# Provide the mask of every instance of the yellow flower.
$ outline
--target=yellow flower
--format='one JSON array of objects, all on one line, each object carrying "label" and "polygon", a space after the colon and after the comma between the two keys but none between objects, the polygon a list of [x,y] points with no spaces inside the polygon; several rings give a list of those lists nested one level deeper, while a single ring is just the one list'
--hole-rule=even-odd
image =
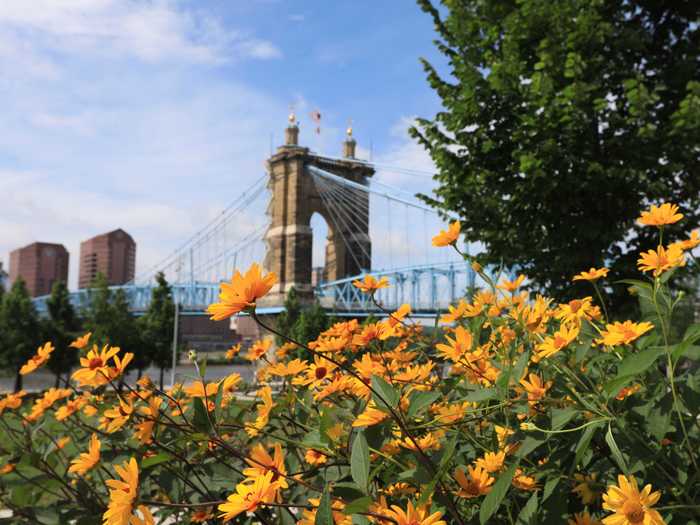
[{"label": "yellow flower", "polygon": [[272,482],[278,482],[281,489],[289,487],[285,478],[287,473],[284,461],[284,456],[280,442],[274,444],[274,458],[270,455],[262,444],[258,443],[252,449],[250,453],[250,457],[244,460],[251,466],[243,470],[243,475],[252,478],[263,476],[269,472],[273,473]]},{"label": "yellow flower", "polygon": [[428,510],[424,507],[414,508],[413,504],[410,500],[405,511],[400,507],[392,504],[391,509],[387,509],[385,514],[389,517],[394,519],[396,525],[446,525],[445,521],[440,519],[443,513],[438,512],[428,515]]},{"label": "yellow flower", "polygon": [[690,237],[686,240],[674,242],[673,245],[677,245],[683,250],[691,250],[700,245],[700,230],[692,230]]},{"label": "yellow flower", "polygon": [[63,421],[78,411],[87,404],[87,399],[83,397],[78,397],[78,398],[67,401],[65,405],[60,407],[55,413],[55,417],[57,421]]},{"label": "yellow flower", "polygon": [[250,348],[245,357],[250,361],[255,361],[266,355],[272,345],[272,339],[266,339],[264,340],[258,340],[253,343]]},{"label": "yellow flower", "polygon": [[119,353],[120,349],[117,347],[110,347],[106,344],[100,352],[95,344],[93,348],[88,352],[86,356],[80,358],[80,363],[82,368],[73,373],[72,378],[81,386],[88,386],[97,387],[108,383],[112,373],[109,363],[110,360]]},{"label": "yellow flower", "polygon": [[596,480],[597,474],[593,473],[588,476],[578,473],[574,474],[574,478],[577,483],[572,490],[575,493],[579,496],[584,505],[589,505],[595,502],[600,496],[599,492],[595,491],[591,486]]},{"label": "yellow flower", "polygon": [[213,514],[210,510],[206,509],[201,509],[194,512],[190,517],[190,521],[193,523],[204,523],[214,518]]},{"label": "yellow flower", "polygon": [[218,510],[222,512],[219,516],[225,522],[229,521],[240,514],[246,512],[253,512],[260,506],[274,501],[278,487],[278,482],[272,482],[273,472],[269,471],[265,475],[239,483],[236,487],[236,492],[228,496],[227,502],[219,505]]},{"label": "yellow flower", "polygon": [[611,485],[603,496],[603,509],[614,512],[614,514],[603,519],[604,525],[635,525],[639,524],[650,525],[664,525],[664,521],[658,512],[651,508],[660,499],[661,493],[657,491],[652,493],[652,486],[648,483],[640,493],[636,479],[632,476],[618,475],[618,485]]},{"label": "yellow flower", "polygon": [[71,437],[64,437],[57,440],[56,445],[57,449],[62,449],[71,441]]},{"label": "yellow flower", "polygon": [[89,332],[71,342],[69,346],[80,350],[87,346],[89,340],[92,334],[93,333]]},{"label": "yellow flower", "polygon": [[457,326],[454,333],[455,336],[454,340],[448,336],[446,338],[449,344],[436,343],[436,348],[442,356],[455,362],[459,361],[464,357],[466,353],[470,351],[473,343],[473,338],[471,333],[462,326]]},{"label": "yellow flower", "polygon": [[504,451],[500,451],[496,453],[492,452],[485,453],[484,457],[476,460],[476,466],[481,468],[487,472],[491,473],[500,471],[502,469],[505,459],[506,455]]},{"label": "yellow flower", "polygon": [[545,383],[536,373],[530,373],[528,377],[529,381],[525,379],[521,379],[520,382],[526,392],[527,392],[528,402],[531,406],[535,404],[544,397],[547,391],[552,385],[551,381]]},{"label": "yellow flower", "polygon": [[580,513],[575,514],[573,520],[569,519],[568,521],[568,525],[602,525],[600,521],[591,517],[587,511],[586,512]]},{"label": "yellow flower", "polygon": [[305,371],[309,366],[307,362],[297,358],[286,363],[280,363],[270,366],[269,370],[268,370],[271,375],[283,377],[288,376],[297,376]]},{"label": "yellow flower", "polygon": [[253,263],[244,276],[237,270],[229,283],[222,283],[219,298],[222,302],[211,304],[207,309],[207,313],[211,314],[211,319],[215,321],[226,319],[247,308],[254,307],[257,300],[266,295],[277,281],[277,275],[271,272],[263,277],[261,269],[257,263]]},{"label": "yellow flower", "polygon": [[119,398],[119,405],[106,410],[103,415],[104,416],[100,424],[100,428],[105,430],[109,433],[114,433],[125,425],[133,413],[133,404],[131,400],[125,401],[121,398]]},{"label": "yellow flower", "polygon": [[505,279],[497,286],[497,288],[513,293],[519,288],[525,279],[525,275],[521,274],[517,278],[512,281]]},{"label": "yellow flower", "polygon": [[599,279],[608,275],[609,271],[607,268],[598,269],[591,267],[589,271],[584,271],[580,273],[573,277],[573,281],[581,280],[585,280],[593,282]]},{"label": "yellow flower", "polygon": [[457,492],[457,496],[465,498],[475,498],[490,492],[495,479],[489,475],[489,472],[480,466],[473,467],[468,465],[466,473],[463,469],[457,469],[454,474],[455,479],[459,485],[461,489]]},{"label": "yellow flower", "polygon": [[536,490],[538,486],[534,478],[526,475],[523,472],[519,467],[516,471],[512,481],[513,486],[522,490],[531,491]]},{"label": "yellow flower", "polygon": [[314,449],[308,449],[305,454],[305,461],[311,465],[319,465],[323,464],[327,462],[327,458],[326,454]]},{"label": "yellow flower", "polygon": [[10,473],[14,471],[16,466],[14,466],[16,465],[11,463],[7,463],[0,468],[0,475],[5,475]]},{"label": "yellow flower", "polygon": [[373,275],[365,275],[363,280],[355,280],[352,284],[363,292],[371,294],[377,291],[377,290],[389,287],[389,282],[387,277],[382,277],[378,281]]},{"label": "yellow flower", "polygon": [[370,426],[374,425],[379,423],[388,417],[387,413],[384,412],[378,409],[370,402],[361,414],[360,413],[352,424],[353,427]]},{"label": "yellow flower", "polygon": [[20,375],[26,375],[34,371],[44,365],[49,359],[51,354],[55,349],[51,343],[48,342],[38,348],[36,354],[25,363],[20,369]]},{"label": "yellow flower", "polygon": [[141,407],[139,411],[144,417],[143,421],[137,424],[135,428],[134,435],[142,444],[150,444],[152,441],[153,430],[160,413],[160,406],[162,402],[162,399],[158,397],[152,397],[149,401],[148,406]]},{"label": "yellow flower", "polygon": [[138,466],[136,460],[132,457],[129,461],[120,466],[114,468],[121,479],[112,479],[105,481],[109,489],[109,502],[107,510],[103,515],[103,525],[128,525],[132,514],[133,504],[138,494],[139,474]]},{"label": "yellow flower", "polygon": [[257,407],[257,417],[254,423],[246,425],[246,431],[250,436],[254,437],[268,424],[270,413],[275,404],[272,400],[272,391],[269,386],[265,386],[259,390],[258,389],[257,395],[261,397],[263,403]]},{"label": "yellow flower", "polygon": [[641,253],[637,263],[640,270],[644,272],[653,272],[654,277],[657,277],[669,269],[685,265],[685,259],[683,250],[679,244],[671,244],[665,250],[663,246],[658,246],[657,250],[650,250],[645,253]]},{"label": "yellow flower", "polygon": [[21,391],[14,393],[7,394],[0,402],[0,414],[1,416],[5,409],[15,409],[20,407],[22,403],[22,398],[28,394],[25,390],[21,390]]},{"label": "yellow flower", "polygon": [[682,214],[678,213],[679,207],[676,205],[668,203],[664,203],[659,206],[652,205],[650,210],[642,212],[641,216],[638,218],[638,222],[643,225],[650,226],[662,226],[675,223],[679,221],[683,218]]},{"label": "yellow flower", "polygon": [[80,475],[83,475],[97,465],[100,459],[100,452],[101,444],[96,434],[93,433],[88,446],[88,451],[80,454],[77,458],[71,461],[71,465],[68,470],[69,473],[76,473]]},{"label": "yellow flower", "polygon": [[235,356],[239,353],[241,348],[241,344],[239,343],[238,343],[227,350],[225,357],[229,361],[234,359]]},{"label": "yellow flower", "polygon": [[551,336],[546,337],[542,343],[538,344],[532,357],[533,362],[539,362],[541,359],[549,357],[557,353],[575,340],[579,333],[579,327],[573,324],[571,325],[562,324],[557,332],[556,332]]},{"label": "yellow flower", "polygon": [[[331,506],[334,525],[352,525],[352,520],[351,516],[346,515],[342,512],[345,507],[341,500],[335,499],[331,501]],[[296,522],[296,525],[315,525],[318,506],[320,505],[320,498],[309,498],[308,503],[314,508],[307,508],[303,510],[301,519]]]},{"label": "yellow flower", "polygon": [[616,394],[615,398],[620,401],[621,401],[637,392],[641,389],[641,384],[634,384],[629,386],[624,387]]},{"label": "yellow flower", "polygon": [[450,223],[447,230],[441,230],[440,233],[432,238],[432,245],[436,247],[443,247],[451,245],[455,243],[459,237],[461,229],[460,221],[455,221]]},{"label": "yellow flower", "polygon": [[606,325],[606,330],[601,332],[602,337],[598,342],[608,346],[615,346],[630,343],[645,333],[653,329],[654,325],[648,322],[635,323],[629,320],[624,322],[616,322]]},{"label": "yellow flower", "polygon": [[138,505],[137,512],[143,517],[138,517],[137,515],[133,515],[129,523],[131,525],[156,525],[155,521],[153,516],[147,507],[143,505]]}]

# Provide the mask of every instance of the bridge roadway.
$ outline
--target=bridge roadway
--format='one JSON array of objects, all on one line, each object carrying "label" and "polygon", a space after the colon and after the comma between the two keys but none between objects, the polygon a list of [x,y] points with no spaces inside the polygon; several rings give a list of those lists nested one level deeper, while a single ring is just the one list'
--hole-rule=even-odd
[{"label": "bridge roadway", "polygon": [[[378,278],[388,277],[391,287],[376,291],[376,299],[384,309],[393,310],[405,303],[410,304],[414,315],[428,317],[434,315],[463,296],[466,290],[476,285],[476,274],[466,262],[449,262],[429,265],[421,265],[389,270],[367,272]],[[382,312],[371,300],[369,296],[353,286],[352,281],[363,278],[364,274],[321,284],[315,288],[316,296],[324,307],[338,316],[361,317],[369,315],[381,316]],[[208,305],[218,302],[219,282],[171,283],[174,300],[179,303],[181,315],[203,315]],[[109,287],[111,291],[124,290],[132,311],[137,315],[141,315],[146,311],[151,300],[153,285],[149,284],[129,284]],[[78,312],[89,307],[92,291],[87,288],[70,293],[70,301]],[[48,315],[47,301],[50,296],[40,296],[33,300],[38,313],[42,316]],[[275,314],[284,310],[282,305],[258,309],[259,314]]]}]

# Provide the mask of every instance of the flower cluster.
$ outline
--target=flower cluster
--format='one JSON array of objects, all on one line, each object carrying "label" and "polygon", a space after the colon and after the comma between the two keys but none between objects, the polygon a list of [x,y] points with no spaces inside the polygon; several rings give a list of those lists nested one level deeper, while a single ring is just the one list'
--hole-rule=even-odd
[{"label": "flower cluster", "polygon": [[[243,312],[251,316],[267,334],[241,354],[256,370],[253,384],[234,373],[215,381],[206,380],[197,353],[190,354],[199,376],[164,389],[145,376],[133,386],[119,380],[134,356],[112,346],[97,347],[87,333],[71,345],[80,355],[80,368],[72,374],[70,384],[35,395],[22,391],[0,398],[0,421],[4,434],[0,472],[2,500],[18,523],[66,522],[135,525],[163,523],[257,523],[419,525],[531,522],[533,515],[548,523],[624,525],[698,522],[700,428],[698,424],[700,325],[691,326],[683,337],[670,330],[678,297],[668,286],[669,273],[692,260],[691,250],[700,244],[696,230],[688,238],[640,255],[639,268],[650,278],[630,282],[642,302],[643,320],[608,318],[603,295],[610,286],[607,268],[590,268],[571,277],[593,288],[593,293],[560,304],[536,292],[523,274],[503,276],[472,261],[483,285],[428,324],[417,323],[408,304],[387,311],[373,294],[392,285],[386,278],[367,275],[353,283],[360,292],[372,295],[376,307],[371,318],[339,321],[308,344],[292,340],[274,349],[272,335],[285,339],[269,320],[258,318],[255,305],[273,288],[277,278],[255,265],[222,285],[220,301],[207,310],[215,321]],[[683,219],[676,207],[664,204],[643,213],[638,222],[660,229]],[[459,250],[460,223],[455,222],[433,239],[433,245]],[[53,347],[47,342],[22,368],[27,375],[49,361]],[[240,344],[226,351],[231,360],[242,350]]]}]

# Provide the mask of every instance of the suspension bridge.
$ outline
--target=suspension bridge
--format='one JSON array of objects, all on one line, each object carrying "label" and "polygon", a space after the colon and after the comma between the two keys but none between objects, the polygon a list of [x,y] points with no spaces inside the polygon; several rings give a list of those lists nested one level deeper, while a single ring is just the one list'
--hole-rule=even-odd
[{"label": "suspension bridge", "polygon": [[[404,303],[409,303],[415,315],[433,316],[479,283],[471,267],[453,250],[431,247],[431,237],[446,226],[446,221],[412,194],[374,180],[377,169],[411,173],[411,169],[377,165],[355,158],[356,144],[350,129],[343,144],[342,158],[319,155],[298,144],[299,128],[291,118],[285,133],[285,143],[267,160],[266,173],[238,195],[221,213],[156,264],[138,274],[132,283],[110,288],[123,290],[135,314],[143,313],[149,305],[157,274],[162,272],[170,284],[182,315],[203,315],[208,305],[217,301],[220,283],[230,279],[235,269],[246,270],[252,262],[262,263],[264,269],[277,273],[279,282],[267,297],[257,305],[261,314],[281,313],[287,292],[293,287],[304,301],[318,300],[324,308],[339,316],[363,316],[393,309]],[[378,291],[374,298],[381,308],[351,283],[367,274],[388,278],[392,286]],[[89,306],[91,291],[84,289],[71,293],[71,301],[78,310]],[[317,214],[327,226],[326,243],[314,238],[312,225],[319,222]],[[47,296],[34,299],[39,313],[47,313]],[[314,252],[325,260],[321,266],[314,266]]]}]

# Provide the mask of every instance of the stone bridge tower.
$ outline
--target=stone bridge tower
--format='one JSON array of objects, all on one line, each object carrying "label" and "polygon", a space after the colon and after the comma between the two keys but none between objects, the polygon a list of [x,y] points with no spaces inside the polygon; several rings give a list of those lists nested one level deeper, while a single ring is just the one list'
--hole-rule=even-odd
[{"label": "stone bridge tower", "polygon": [[343,144],[343,159],[339,160],[318,156],[298,144],[299,132],[296,117],[292,114],[285,132],[285,143],[268,159],[269,183],[271,198],[267,212],[271,219],[271,224],[265,236],[267,251],[264,265],[267,271],[274,271],[280,280],[263,302],[269,305],[282,305],[289,289],[294,287],[302,300],[310,301],[313,297],[312,280],[312,232],[310,221],[313,214],[317,212],[323,217],[328,226],[324,280],[331,281],[358,274],[371,268],[371,243],[368,230],[369,218],[369,194],[358,190],[357,208],[355,220],[337,224],[318,192],[313,177],[306,168],[312,165],[353,182],[366,185],[375,171],[365,163],[355,160],[356,143],[349,128],[347,137]]}]

